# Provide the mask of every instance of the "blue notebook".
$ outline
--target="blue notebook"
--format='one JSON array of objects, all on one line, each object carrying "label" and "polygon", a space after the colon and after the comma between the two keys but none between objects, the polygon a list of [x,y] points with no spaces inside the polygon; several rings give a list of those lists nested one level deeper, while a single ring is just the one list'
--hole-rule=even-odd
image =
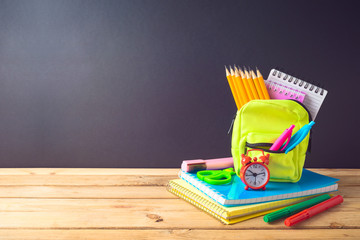
[{"label": "blue notebook", "polygon": [[336,191],[338,187],[337,179],[312,172],[312,171],[304,169],[300,181],[296,183],[270,182],[266,185],[266,190],[244,190],[245,185],[237,175],[233,176],[232,183],[224,185],[212,185],[198,179],[195,173],[188,173],[180,170],[180,177],[201,191],[220,204],[225,205],[237,205],[263,202],[286,199]]}]

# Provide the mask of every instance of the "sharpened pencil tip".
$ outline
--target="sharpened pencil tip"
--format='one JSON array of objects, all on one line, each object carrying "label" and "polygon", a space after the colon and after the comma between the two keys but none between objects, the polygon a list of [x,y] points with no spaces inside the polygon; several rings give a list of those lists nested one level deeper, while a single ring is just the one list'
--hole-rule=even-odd
[{"label": "sharpened pencil tip", "polygon": [[227,78],[230,74],[229,70],[227,68],[225,64],[225,70]]},{"label": "sharpened pencil tip", "polygon": [[257,77],[253,70],[251,70],[251,75],[253,79],[257,78]]},{"label": "sharpened pencil tip", "polygon": [[235,65],[235,77],[239,77],[240,76],[239,73],[238,69],[237,69]]},{"label": "sharpened pencil tip", "polygon": [[230,73],[233,77],[235,75],[234,71],[231,67],[230,65]]}]

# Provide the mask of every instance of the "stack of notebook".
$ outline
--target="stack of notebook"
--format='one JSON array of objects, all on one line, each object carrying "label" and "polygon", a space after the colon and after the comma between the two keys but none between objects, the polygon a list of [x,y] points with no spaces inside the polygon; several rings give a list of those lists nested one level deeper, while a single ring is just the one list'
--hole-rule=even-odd
[{"label": "stack of notebook", "polygon": [[338,187],[337,183],[338,179],[333,178],[326,176],[304,169],[300,182],[294,183],[269,182],[266,187],[266,191],[258,190],[244,190],[245,186],[238,176],[233,176],[231,184],[219,185],[212,185],[202,181],[197,178],[195,173],[189,173],[182,171],[179,172],[180,179],[171,180],[168,184],[168,191],[176,195],[195,206],[210,214],[225,224],[232,224],[272,212],[289,205],[295,204],[314,197],[320,194],[336,191]]}]

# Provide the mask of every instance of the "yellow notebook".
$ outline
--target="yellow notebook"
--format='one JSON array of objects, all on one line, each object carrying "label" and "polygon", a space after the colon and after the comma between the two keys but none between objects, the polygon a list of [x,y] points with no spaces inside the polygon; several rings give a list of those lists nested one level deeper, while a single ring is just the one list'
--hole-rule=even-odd
[{"label": "yellow notebook", "polygon": [[168,183],[167,190],[208,213],[222,222],[226,224],[232,224],[252,218],[264,215],[273,212],[289,205],[295,204],[307,200],[316,196],[311,196],[282,200],[269,202],[229,207],[222,206],[211,199],[191,185],[185,181],[181,179],[176,179],[172,180]]}]

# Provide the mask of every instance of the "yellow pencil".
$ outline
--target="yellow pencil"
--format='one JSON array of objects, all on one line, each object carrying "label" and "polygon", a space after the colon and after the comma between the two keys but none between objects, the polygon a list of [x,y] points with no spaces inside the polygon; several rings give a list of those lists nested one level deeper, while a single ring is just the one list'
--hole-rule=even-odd
[{"label": "yellow pencil", "polygon": [[259,97],[256,90],[253,80],[250,75],[246,68],[244,66],[244,70],[246,78],[250,87],[251,92],[252,92],[254,99],[259,99]]},{"label": "yellow pencil", "polygon": [[253,70],[250,71],[251,76],[253,79],[256,89],[256,90],[258,94],[260,99],[265,99],[265,98],[262,91],[259,81],[259,80],[255,74]]},{"label": "yellow pencil", "polygon": [[241,106],[242,105],[246,104],[249,100],[247,96],[246,91],[240,76],[238,69],[234,66],[235,72],[235,86],[241,102]]},{"label": "yellow pencil", "polygon": [[235,87],[233,81],[233,80],[230,73],[226,67],[225,65],[226,77],[227,78],[232,94],[234,99],[238,110],[239,108],[240,110],[240,106],[241,107],[239,102],[238,99]]},{"label": "yellow pencil", "polygon": [[249,100],[250,101],[255,99],[252,94],[251,90],[245,75],[241,68],[239,68],[240,73],[242,81],[246,91],[247,95],[247,96]]},{"label": "yellow pencil", "polygon": [[233,83],[235,90],[237,98],[239,105],[238,104],[239,109],[242,107],[243,103],[242,99],[240,95],[240,93],[238,87],[236,83],[235,72],[229,64],[230,74],[232,78]]},{"label": "yellow pencil", "polygon": [[251,69],[249,67],[249,71],[248,72],[245,68],[245,73],[247,78],[247,82],[248,81],[252,92],[255,99],[260,99],[259,95],[258,94],[253,80],[250,74]]},{"label": "yellow pencil", "polygon": [[263,77],[259,70],[256,68],[257,73],[257,77],[259,81],[263,94],[265,98],[266,99],[270,99],[270,97],[267,90]]}]

